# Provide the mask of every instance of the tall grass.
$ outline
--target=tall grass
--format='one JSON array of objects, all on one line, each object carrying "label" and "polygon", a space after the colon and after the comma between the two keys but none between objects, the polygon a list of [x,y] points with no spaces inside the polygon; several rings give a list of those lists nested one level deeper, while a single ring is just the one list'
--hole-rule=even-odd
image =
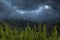
[{"label": "tall grass", "polygon": [[35,24],[33,29],[29,27],[31,26],[28,24],[27,23],[27,27],[23,30],[17,31],[17,28],[14,28],[14,30],[12,30],[9,28],[10,27],[6,25],[8,24],[3,24],[5,25],[4,28],[0,25],[0,40],[60,40],[60,36],[57,35],[58,33],[56,29],[56,25],[52,31],[51,36],[47,37],[46,32],[46,26],[44,24],[43,31],[41,31],[41,25],[39,23],[38,30],[39,31],[36,31],[36,27]]}]

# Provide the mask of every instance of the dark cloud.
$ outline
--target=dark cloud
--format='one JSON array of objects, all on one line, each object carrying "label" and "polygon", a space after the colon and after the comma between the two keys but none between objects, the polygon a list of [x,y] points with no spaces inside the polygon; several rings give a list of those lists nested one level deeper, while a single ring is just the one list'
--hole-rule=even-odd
[{"label": "dark cloud", "polygon": [[[48,21],[48,20],[57,20],[57,19],[60,19],[60,16],[59,15],[60,15],[60,0],[0,0],[0,18],[1,20],[31,20],[31,21],[35,21],[36,22],[37,21],[37,22],[44,22],[44,21]],[[45,9],[45,5],[48,9]],[[39,9],[39,7],[42,9]],[[37,10],[37,12],[36,11]],[[47,6],[46,5],[47,5]],[[49,7],[49,8],[48,8]],[[33,11],[33,12],[32,12]],[[38,11],[39,11],[39,12]],[[37,13],[38,12],[38,13]]]}]

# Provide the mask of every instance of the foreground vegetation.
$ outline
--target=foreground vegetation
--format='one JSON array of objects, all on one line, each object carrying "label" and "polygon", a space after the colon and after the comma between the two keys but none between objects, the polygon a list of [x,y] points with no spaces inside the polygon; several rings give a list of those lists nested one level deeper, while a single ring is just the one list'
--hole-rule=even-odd
[{"label": "foreground vegetation", "polygon": [[12,30],[7,24],[4,24],[4,28],[1,24],[0,27],[0,40],[60,40],[60,36],[58,36],[58,33],[55,26],[51,33],[51,35],[47,37],[46,32],[46,27],[45,24],[42,32],[41,28],[41,25],[38,26],[38,31],[36,31],[36,27],[35,24],[33,29],[29,27],[31,26],[28,24],[27,23],[27,27],[25,29],[21,30],[18,31],[16,27]]}]

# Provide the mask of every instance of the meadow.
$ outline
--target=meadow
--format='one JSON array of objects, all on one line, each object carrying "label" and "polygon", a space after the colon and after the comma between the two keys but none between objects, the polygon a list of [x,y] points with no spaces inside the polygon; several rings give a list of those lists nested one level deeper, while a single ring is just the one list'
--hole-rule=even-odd
[{"label": "meadow", "polygon": [[[17,27],[16,27],[12,29],[5,23],[4,26],[0,25],[0,40],[60,40],[60,37],[56,29],[56,25],[52,31],[50,36],[47,36],[46,30],[46,26],[44,24],[43,31],[41,29],[41,25],[39,23],[38,27],[38,31],[36,31],[36,26],[34,24],[34,28],[30,28],[30,26],[31,25],[27,24],[27,27],[21,30],[18,30]],[[21,28],[20,27],[20,29],[21,29]]]}]

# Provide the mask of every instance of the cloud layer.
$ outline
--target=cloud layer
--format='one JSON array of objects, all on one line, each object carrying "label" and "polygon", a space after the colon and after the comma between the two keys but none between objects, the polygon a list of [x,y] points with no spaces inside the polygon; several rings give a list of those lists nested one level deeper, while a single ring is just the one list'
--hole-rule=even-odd
[{"label": "cloud layer", "polygon": [[[60,13],[59,9],[60,11],[60,8],[59,4],[60,4],[60,3],[56,3],[54,0],[53,1],[49,0],[0,0],[0,18],[1,22],[3,20],[28,20],[36,22],[45,22],[43,21],[53,20],[57,19],[57,22],[59,18],[60,20],[60,15],[59,17]],[[56,1],[58,2],[60,0]],[[59,5],[54,5],[57,4]]]}]

